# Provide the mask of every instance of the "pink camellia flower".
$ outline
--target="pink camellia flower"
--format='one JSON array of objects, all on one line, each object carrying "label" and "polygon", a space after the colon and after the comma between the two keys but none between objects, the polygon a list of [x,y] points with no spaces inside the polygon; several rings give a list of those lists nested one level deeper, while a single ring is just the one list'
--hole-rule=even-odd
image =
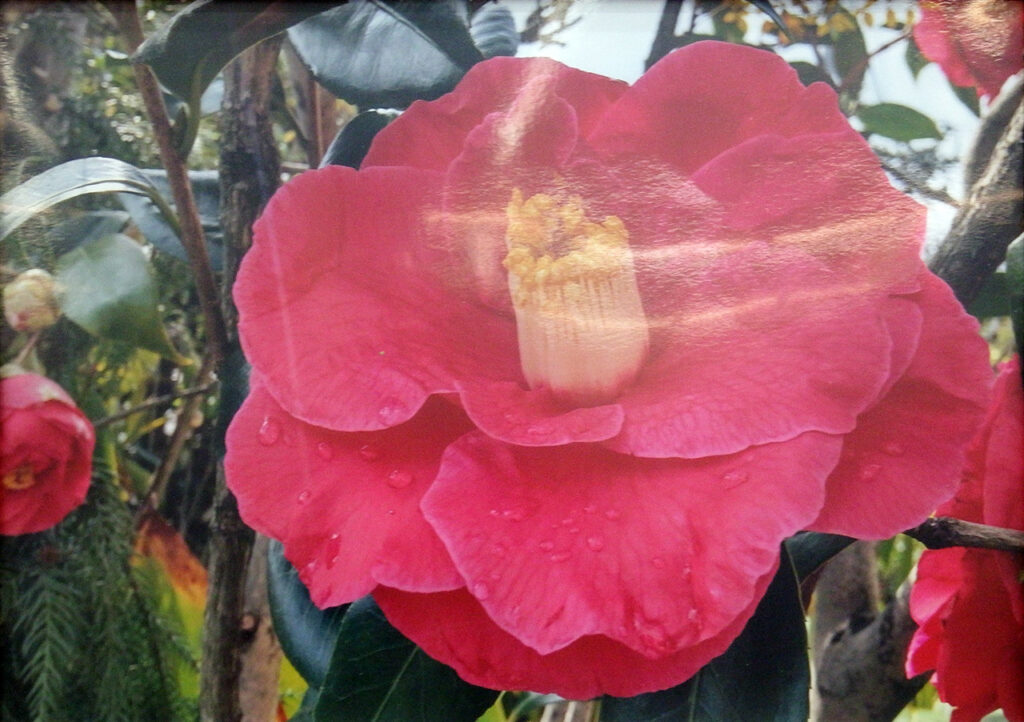
[{"label": "pink camellia flower", "polygon": [[749,619],[778,565],[780,540],[803,528],[884,537],[923,519],[955,486],[964,446],[982,417],[991,381],[986,347],[950,292],[918,259],[924,213],[889,185],[873,154],[837,109],[836,95],[823,83],[804,88],[786,62],[765,51],[710,41],[669,54],[632,87],[544,59],[495,58],[473,67],[453,92],[431,103],[416,103],[377,136],[359,171],[337,166],[303,174],[284,187],[267,206],[235,286],[243,348],[253,367],[251,392],[228,432],[227,476],[247,523],[281,541],[317,605],[334,606],[371,592],[393,625],[468,681],[495,688],[553,691],[568,697],[627,696],[677,684],[727,648]]},{"label": "pink camellia flower", "polygon": [[[1009,722],[1024,722],[1024,555],[983,549],[950,548],[924,552],[919,563],[918,576],[910,597],[912,617],[920,626],[911,642],[906,671],[911,676],[935,670],[934,682],[941,699],[956,707],[952,722],[975,722],[1000,706]],[[937,514],[1011,529],[1024,530],[1024,392],[1022,388],[1019,356],[1004,366],[996,384],[995,399],[983,426],[969,446],[962,481],[956,496],[939,507]]]},{"label": "pink camellia flower", "polygon": [[3,477],[0,492],[0,535],[14,535],[38,532],[52,527],[84,501],[90,483],[92,454],[96,436],[90,422],[58,384],[38,374],[20,373],[0,379],[0,408],[3,412],[0,432],[0,473]]},{"label": "pink camellia flower", "polygon": [[1024,68],[1024,2],[1020,0],[924,0],[921,5],[922,19],[914,26],[914,38],[924,57],[938,63],[950,81],[959,86],[976,87],[981,96],[996,96],[1006,79]]}]

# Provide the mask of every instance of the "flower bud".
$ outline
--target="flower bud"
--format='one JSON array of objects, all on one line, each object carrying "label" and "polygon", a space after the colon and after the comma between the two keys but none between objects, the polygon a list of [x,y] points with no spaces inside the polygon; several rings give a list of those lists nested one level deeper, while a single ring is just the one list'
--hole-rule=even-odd
[{"label": "flower bud", "polygon": [[41,269],[31,269],[20,274],[3,289],[4,314],[8,322],[15,330],[33,332],[54,325],[62,313],[57,299],[58,283],[49,273]]}]

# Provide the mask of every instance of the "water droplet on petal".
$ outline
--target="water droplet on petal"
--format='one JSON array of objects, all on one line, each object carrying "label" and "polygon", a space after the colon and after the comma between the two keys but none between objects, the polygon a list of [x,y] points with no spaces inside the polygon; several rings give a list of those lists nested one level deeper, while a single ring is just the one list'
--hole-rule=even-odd
[{"label": "water droplet on petal", "polygon": [[621,518],[621,514],[618,510],[614,509],[609,509],[604,512],[605,518],[612,521],[617,520]]},{"label": "water droplet on petal", "polygon": [[482,601],[487,599],[489,597],[490,591],[487,585],[482,582],[478,582],[473,585],[472,590],[473,594],[477,599]]},{"label": "water droplet on petal", "polygon": [[664,559],[660,557],[653,557],[651,560],[651,565],[658,569],[662,569],[665,567],[666,563]]},{"label": "water droplet on petal", "polygon": [[567,517],[562,519],[560,523],[561,523],[562,526],[569,526],[573,524],[575,520],[571,517]]},{"label": "water droplet on petal", "polygon": [[865,482],[874,480],[879,474],[882,468],[880,464],[873,463],[867,464],[862,467],[859,473],[860,480]]},{"label": "water droplet on petal", "polygon": [[387,509],[386,514],[389,516],[394,516],[396,513],[395,509],[391,508],[392,509]]},{"label": "water droplet on petal", "polygon": [[333,541],[339,539],[340,536],[339,533],[332,533],[329,537],[329,539]]},{"label": "water droplet on petal", "polygon": [[319,442],[316,447],[318,455],[324,460],[328,460],[332,459],[334,453],[331,445],[326,442]]},{"label": "water droplet on petal", "polygon": [[550,551],[554,549],[554,544],[551,540],[546,540],[539,543],[539,548],[543,551]]},{"label": "water droplet on petal", "polygon": [[340,556],[336,555],[330,558],[327,565],[328,569],[332,568],[338,561]]},{"label": "water droplet on petal", "polygon": [[568,560],[573,555],[567,551],[562,551],[560,552],[555,552],[549,556],[549,560],[553,562],[562,562]]},{"label": "water droplet on petal", "polygon": [[297,499],[298,503],[303,504],[307,504],[311,497],[311,492],[308,490],[304,490],[298,494]]},{"label": "water droplet on petal", "polygon": [[490,516],[494,517],[498,517],[500,515],[500,511],[499,510],[495,508],[491,508],[488,512]]},{"label": "water droplet on petal", "polygon": [[265,417],[258,432],[259,439],[262,444],[267,446],[275,444],[280,437],[281,430],[279,424],[274,420],[268,417]]},{"label": "water droplet on petal", "polygon": [[734,470],[726,473],[722,476],[722,480],[727,484],[736,485],[744,483],[749,480],[749,472],[742,470]]},{"label": "water droplet on petal", "polygon": [[697,618],[698,614],[697,610],[695,609],[690,609],[688,613],[687,612],[687,617],[689,621],[693,621]]},{"label": "water droplet on petal", "polygon": [[587,538],[587,545],[589,549],[596,552],[601,551],[604,547],[604,540],[599,536],[592,536]]},{"label": "water droplet on petal", "polygon": [[389,399],[381,407],[378,411],[378,418],[384,423],[389,425],[397,423],[404,414],[405,408],[403,404],[396,399]]},{"label": "water droplet on petal", "polygon": [[369,462],[375,461],[380,458],[381,454],[379,448],[371,444],[367,444],[362,446],[361,446],[358,452],[361,458],[366,461]]},{"label": "water droplet on petal", "polygon": [[893,456],[902,456],[905,452],[904,448],[900,443],[893,441],[883,444],[883,452],[888,455]]},{"label": "water droplet on petal", "polygon": [[394,469],[388,474],[387,479],[388,485],[394,488],[404,488],[410,485],[414,479],[414,475],[407,471],[398,469]]},{"label": "water droplet on petal", "polygon": [[583,511],[588,514],[594,514],[597,510],[597,505],[590,504],[583,507]]}]

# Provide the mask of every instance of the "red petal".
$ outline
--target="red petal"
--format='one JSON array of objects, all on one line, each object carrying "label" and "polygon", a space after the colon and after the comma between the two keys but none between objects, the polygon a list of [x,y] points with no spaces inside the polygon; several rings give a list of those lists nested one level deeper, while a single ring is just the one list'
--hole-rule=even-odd
[{"label": "red petal", "polygon": [[[405,593],[380,586],[373,595],[390,622],[431,656],[453,667],[463,679],[485,687],[555,693],[571,699],[587,699],[603,694],[629,696],[670,687],[689,678],[708,662],[723,652],[741,631],[756,607],[756,600],[716,637],[707,639],[673,654],[654,659],[647,658],[610,639],[596,636],[587,637],[548,655],[541,655],[495,625],[474,598],[464,590],[426,595]],[[770,581],[770,574],[756,583],[756,598],[760,598]]]},{"label": "red petal", "polygon": [[276,399],[294,416],[320,426],[349,431],[385,428],[409,419],[432,392],[454,391],[453,377],[519,378],[514,322],[470,302],[467,276],[456,254],[432,243],[429,228],[436,176],[406,169],[373,168],[357,173],[348,168],[332,167],[299,176],[275,195],[255,229],[255,244],[243,262],[234,291],[241,315],[239,327],[244,351]]},{"label": "red petal", "polygon": [[491,113],[506,112],[530,82],[542,77],[551,78],[554,95],[570,106],[583,133],[587,133],[610,103],[628,87],[622,82],[570,68],[548,59],[521,59],[496,58],[472,67],[454,91],[431,103],[415,102],[396,120],[376,136],[362,166],[396,165],[443,171],[461,153],[467,136]]},{"label": "red petal", "polygon": [[633,157],[656,157],[689,174],[728,149],[754,136],[775,134],[789,137],[808,133],[849,132],[849,125],[837,107],[835,94],[823,83],[804,88],[793,69],[778,56],[749,47],[719,42],[702,42],[674,51],[657,63],[608,110],[589,139],[592,145],[606,154]]},{"label": "red petal", "polygon": [[[776,568],[779,542],[814,517],[821,501],[822,481],[834,463],[840,442],[822,434],[808,434],[786,443],[753,448],[731,456],[692,461],[637,459],[585,445],[533,449],[499,444],[476,432],[450,445],[435,483],[423,498],[422,511],[444,541],[468,587],[497,625],[542,654],[553,652],[586,635],[606,635],[651,658],[671,654],[718,635],[756,600],[757,581]],[[771,499],[772,514],[764,514],[765,499]]]},{"label": "red petal", "polygon": [[828,481],[826,503],[811,529],[866,538],[883,538],[921,522],[942,501],[953,494],[964,461],[964,446],[977,428],[987,401],[987,390],[991,380],[986,345],[977,332],[977,322],[963,311],[947,286],[930,273],[922,276],[922,291],[909,298],[917,302],[924,316],[918,351],[906,372],[881,400],[858,419],[856,429],[846,436],[841,461]]},{"label": "red petal", "polygon": [[343,433],[308,425],[289,416],[258,381],[228,429],[226,465],[228,484],[238,499],[240,513],[250,526],[285,543],[285,554],[297,568],[318,606],[333,606],[363,596],[380,583],[412,591],[435,591],[454,588],[462,583],[440,541],[418,509],[421,497],[435,478],[443,449],[471,426],[457,407],[434,398],[409,422],[381,432]]}]

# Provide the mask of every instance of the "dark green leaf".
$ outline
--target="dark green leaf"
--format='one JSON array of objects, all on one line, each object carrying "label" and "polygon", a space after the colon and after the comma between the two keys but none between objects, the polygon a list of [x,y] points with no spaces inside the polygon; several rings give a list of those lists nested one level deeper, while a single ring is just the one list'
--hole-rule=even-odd
[{"label": "dark green leaf", "polygon": [[914,78],[917,78],[921,70],[931,62],[923,56],[912,36],[907,39],[905,54],[905,61]]},{"label": "dark green leaf", "polygon": [[472,17],[470,28],[470,33],[473,41],[485,59],[500,56],[515,56],[519,42],[519,36],[511,11],[505,6],[492,3],[488,3],[478,10]]},{"label": "dark green leaf", "polygon": [[848,27],[841,30],[830,30],[830,36],[834,50],[834,59],[841,83],[847,95],[852,98],[858,97],[868,63],[867,50],[863,35],[854,16],[840,6],[830,17],[830,28],[835,22],[834,18],[841,17],[846,21],[842,24]]},{"label": "dark green leaf", "polygon": [[800,532],[786,540],[785,545],[791,559],[798,578],[801,582],[823,564],[855,541],[852,537],[816,532]]},{"label": "dark green leaf", "polygon": [[904,142],[916,139],[925,138],[940,139],[942,135],[933,120],[918,111],[903,105],[892,103],[882,103],[876,105],[862,106],[857,110],[857,115],[863,123],[866,131]]},{"label": "dark green leaf", "polygon": [[147,39],[138,50],[134,59],[149,65],[166,88],[183,100],[198,107],[200,97],[224,66],[247,47],[281,32],[289,27],[338,3],[334,2],[290,2],[286,0],[249,0],[245,3],[222,0],[196,0],[177,13],[170,21]]},{"label": "dark green leaf", "polygon": [[448,722],[473,722],[493,704],[499,692],[474,686],[462,681],[452,669],[427,656],[390,625],[372,598],[367,597],[351,604],[344,618],[326,679],[321,689],[315,716],[316,722],[434,722],[439,719]]},{"label": "dark green leaf", "polygon": [[691,680],[671,689],[626,699],[609,697],[602,700],[601,722],[751,722],[794,722],[808,717],[808,693],[810,682],[803,608],[800,601],[798,581],[784,548],[782,564],[751,620],[726,652],[701,669]]},{"label": "dark green leaf", "polygon": [[[219,188],[219,179],[217,171],[189,171],[188,175],[192,188],[207,244],[207,249],[213,270],[220,271],[223,263],[223,235],[220,227]],[[159,250],[182,260],[187,260],[187,255],[176,228],[167,223],[156,204],[150,198],[134,195],[120,194],[118,199],[125,208],[148,241]],[[146,169],[140,171],[158,192],[166,205],[172,205],[171,194],[166,172],[162,169]]]},{"label": "dark green leaf", "polygon": [[789,64],[795,69],[802,84],[806,86],[816,82],[824,82],[834,87],[833,79],[820,66],[804,61],[796,61]]},{"label": "dark green leaf", "polygon": [[956,85],[950,81],[950,87],[961,102],[969,108],[976,116],[980,115],[980,103],[978,97],[977,90],[973,87],[963,87]]},{"label": "dark green leaf", "polygon": [[281,543],[273,540],[268,547],[268,587],[270,608],[275,630],[285,654],[299,673],[309,684],[312,690],[321,686],[327,673],[335,643],[347,606],[337,607],[325,610],[318,609],[310,599],[307,589],[298,577],[298,573],[285,557]]},{"label": "dark green leaf", "polygon": [[319,166],[338,165],[358,168],[369,149],[375,135],[397,117],[397,112],[382,110],[371,110],[358,115],[346,124],[335,137],[326,151]]},{"label": "dark green leaf", "polygon": [[293,27],[287,33],[299,56],[320,83],[337,96],[362,107],[404,107],[418,99],[434,99],[451,90],[469,67],[483,57],[473,44],[460,3],[426,3],[409,0],[388,3],[353,0],[348,4],[315,16]]},{"label": "dark green leaf", "polygon": [[167,336],[159,314],[156,284],[147,258],[140,245],[126,236],[114,234],[81,246],[60,257],[57,262],[57,279],[63,285],[62,310],[71,320],[96,336],[124,342],[152,351],[180,363],[190,363],[177,353]]},{"label": "dark green leaf", "polygon": [[1010,291],[1007,281],[1007,273],[996,272],[987,280],[980,290],[978,295],[968,306],[968,312],[979,319],[983,318],[1010,315]]},{"label": "dark green leaf", "polygon": [[1024,234],[1016,238],[1008,247],[1006,259],[1006,267],[1011,315],[1018,351],[1024,346]]},{"label": "dark green leaf", "polygon": [[177,230],[179,221],[146,175],[138,168],[122,161],[111,158],[94,157],[70,161],[49,169],[8,191],[0,199],[0,240],[5,238],[31,217],[57,204],[85,194],[117,192],[148,196],[155,202],[166,223]]},{"label": "dark green leaf", "polygon": [[92,211],[76,215],[58,224],[50,229],[48,233],[53,251],[58,255],[65,253],[80,245],[90,242],[99,238],[120,232],[131,219],[128,213],[121,211]]}]

